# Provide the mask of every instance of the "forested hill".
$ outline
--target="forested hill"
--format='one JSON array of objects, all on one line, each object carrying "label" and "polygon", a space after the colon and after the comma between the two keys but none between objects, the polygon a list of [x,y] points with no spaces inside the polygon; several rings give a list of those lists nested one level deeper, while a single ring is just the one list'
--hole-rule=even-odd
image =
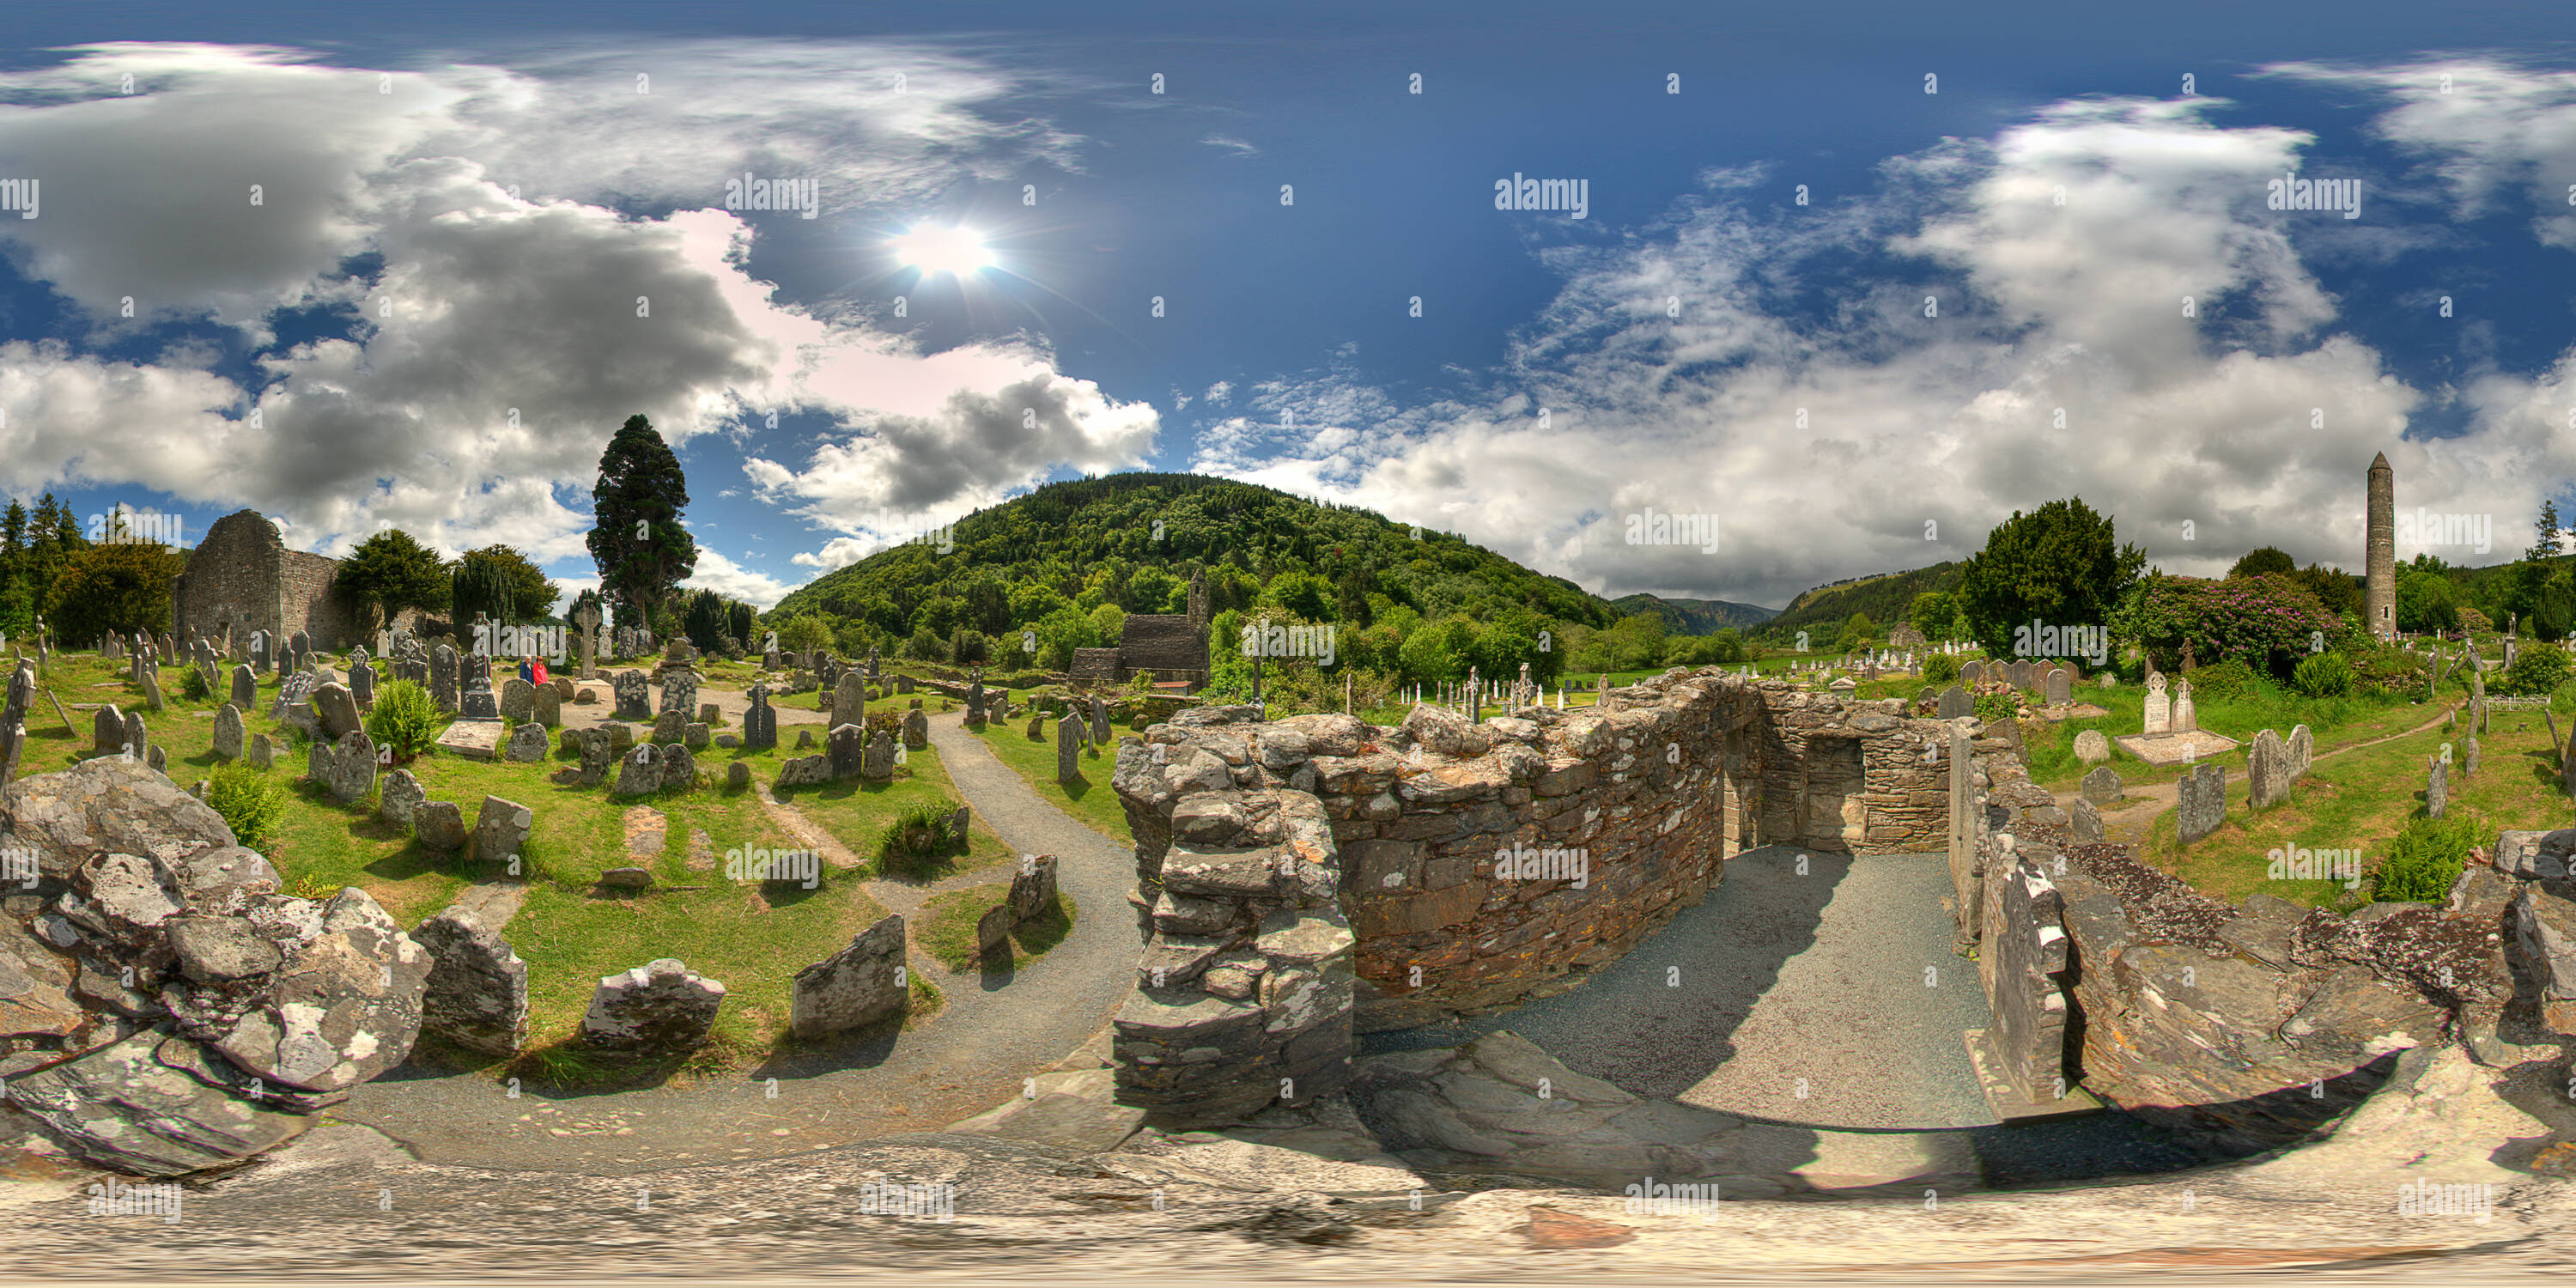
[{"label": "forested hill", "polygon": [[1544,576],[1451,535],[1410,528],[1372,512],[1311,502],[1270,488],[1192,474],[1125,473],[1050,484],[954,523],[952,553],[941,553],[938,540],[886,549],[788,594],[767,617],[774,624],[811,613],[837,628],[854,624],[896,641],[925,630],[944,639],[961,628],[998,636],[1064,609],[1113,604],[1128,613],[1184,613],[1192,570],[1207,571],[1212,613],[1276,602],[1317,620],[1364,621],[1372,593],[1433,619],[1456,613],[1479,618],[1517,606],[1564,623],[1606,628],[1623,614],[1563,578]]},{"label": "forested hill", "polygon": [[1652,613],[1663,620],[1669,634],[1705,637],[1725,628],[1748,630],[1777,616],[1780,611],[1732,601],[1669,598],[1637,592],[1611,601],[1614,608],[1629,614]]},{"label": "forested hill", "polygon": [[1947,561],[1919,569],[1850,579],[1803,592],[1778,615],[1763,624],[1760,632],[1768,638],[1781,639],[1800,629],[1838,628],[1855,613],[1865,614],[1882,629],[1904,617],[1916,595],[1929,591],[1955,590],[1961,565]]}]

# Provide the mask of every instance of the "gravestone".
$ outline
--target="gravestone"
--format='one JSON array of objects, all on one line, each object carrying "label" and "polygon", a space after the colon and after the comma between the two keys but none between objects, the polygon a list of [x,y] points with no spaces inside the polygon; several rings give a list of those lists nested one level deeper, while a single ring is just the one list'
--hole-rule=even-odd
[{"label": "gravestone", "polygon": [[2143,735],[2150,737],[2171,733],[2172,729],[2172,715],[2165,679],[2161,673],[2151,671],[2147,677],[2143,713]]},{"label": "gravestone", "polygon": [[790,1029],[799,1038],[813,1039],[890,1020],[907,1012],[909,1004],[909,979],[905,964],[905,921],[901,915],[888,915],[859,935],[840,953],[798,971],[791,986]]},{"label": "gravestone", "polygon": [[865,678],[853,667],[843,672],[836,684],[830,718],[832,725],[850,724],[865,727]]},{"label": "gravestone", "polygon": [[527,966],[490,925],[462,907],[450,907],[410,930],[410,938],[429,954],[431,965],[421,1004],[420,1033],[468,1050],[505,1058],[517,1057],[526,1045],[528,1021]]},{"label": "gravestone", "polygon": [[862,777],[870,781],[889,781],[893,775],[896,745],[893,736],[881,727],[868,742],[863,752]]},{"label": "gravestone", "polygon": [[363,725],[354,695],[347,687],[337,684],[320,684],[314,688],[311,699],[315,714],[324,736],[335,739]]},{"label": "gravestone", "polygon": [[160,712],[166,709],[164,699],[159,685],[157,669],[146,665],[140,672],[137,681],[147,708],[155,712]]},{"label": "gravestone", "polygon": [[1963,687],[1954,683],[1939,696],[1938,718],[1946,720],[1974,715],[1974,704]]},{"label": "gravestone", "polygon": [[699,705],[696,721],[712,726],[722,723],[721,707],[718,703],[708,702]]},{"label": "gravestone", "polygon": [[660,712],[681,712],[684,721],[697,710],[698,676],[692,671],[673,669],[665,672],[662,677],[663,687]]},{"label": "gravestone", "polygon": [[227,702],[218,709],[214,720],[212,750],[214,755],[224,760],[236,760],[243,756],[246,728],[239,709]]},{"label": "gravestone", "polygon": [[837,724],[828,733],[827,756],[830,762],[833,781],[845,781],[859,777],[864,767],[865,733],[860,727],[848,724]]},{"label": "gravestone", "polygon": [[5,708],[0,708],[0,786],[15,778],[25,747],[27,735],[24,719],[35,692],[35,677],[32,663],[22,663],[12,672],[8,687]]},{"label": "gravestone", "polygon": [[663,764],[661,785],[664,790],[675,788],[694,791],[697,785],[694,757],[685,743],[672,743],[660,747]]},{"label": "gravestone", "polygon": [[1008,959],[1011,955],[1008,940],[1014,921],[1007,899],[984,912],[977,922],[978,954],[983,957]]},{"label": "gravestone", "polygon": [[2096,767],[2084,776],[2081,788],[2082,798],[2097,805],[2114,802],[2122,798],[2124,785],[2120,775],[2108,765]]},{"label": "gravestone", "polygon": [[1080,780],[1078,752],[1081,745],[1078,720],[1067,719],[1060,722],[1058,728],[1057,751],[1058,759],[1056,781],[1060,784],[1068,785]]},{"label": "gravestone", "polygon": [[500,862],[519,854],[533,828],[533,812],[531,808],[493,795],[485,795],[477,815],[473,835],[473,858],[486,862]]},{"label": "gravestone", "polygon": [[461,658],[459,719],[467,721],[491,721],[500,719],[499,704],[491,686],[488,660],[478,655]]},{"label": "gravestone", "polygon": [[2430,761],[2428,768],[2428,781],[2425,797],[2428,817],[2437,820],[2443,817],[2447,803],[2448,773],[2449,763],[2437,756]]},{"label": "gravestone", "polygon": [[585,680],[596,679],[595,657],[599,611],[595,602],[585,601],[575,614],[574,619],[578,628],[579,660],[579,678]]},{"label": "gravestone", "polygon": [[252,767],[263,769],[270,768],[274,762],[274,745],[268,735],[263,733],[252,735],[245,757],[245,762]]},{"label": "gravestone", "polygon": [[2204,762],[2195,767],[2191,773],[2178,781],[2177,831],[2181,844],[2189,845],[2215,831],[2225,820],[2225,771],[2219,764]]},{"label": "gravestone", "polygon": [[361,711],[371,711],[375,696],[376,674],[372,663],[362,661],[353,666],[349,675],[348,687]]},{"label": "gravestone", "polygon": [[428,800],[425,789],[408,769],[394,769],[385,775],[380,794],[378,817],[387,821],[406,826],[411,824]]},{"label": "gravestone", "polygon": [[872,644],[869,650],[866,669],[866,676],[869,681],[874,682],[880,678],[880,656],[878,646]]},{"label": "gravestone", "polygon": [[920,750],[926,748],[929,742],[926,713],[917,706],[905,713],[903,742],[909,750]]},{"label": "gravestone", "polygon": [[723,984],[690,973],[680,960],[661,959],[600,981],[582,1025],[583,1041],[602,1049],[660,1053],[686,1052],[704,1045],[725,997]]},{"label": "gravestone", "polygon": [[110,753],[123,751],[125,740],[125,716],[112,702],[99,708],[93,719],[93,752]]},{"label": "gravestone", "polygon": [[440,644],[432,650],[430,659],[431,693],[438,710],[445,714],[454,714],[459,708],[459,670],[457,652],[448,644]]},{"label": "gravestone", "polygon": [[1962,665],[1959,678],[1962,685],[1975,686],[1983,680],[1985,668],[1980,662],[1972,660]]},{"label": "gravestone", "polygon": [[1056,901],[1058,886],[1058,861],[1055,855],[1025,855],[1011,883],[1008,903],[1015,921],[1024,922],[1044,914]]},{"label": "gravestone", "polygon": [[666,710],[653,720],[652,741],[658,744],[678,742],[684,740],[687,721],[685,715],[681,712]]},{"label": "gravestone", "polygon": [[2296,725],[2286,743],[2289,777],[2294,781],[2308,774],[2313,754],[2313,737],[2308,727],[2303,724]]},{"label": "gravestone", "polygon": [[660,790],[662,779],[662,756],[659,748],[649,743],[637,745],[623,755],[617,779],[610,793],[617,798],[647,795]]},{"label": "gravestone", "polygon": [[2101,814],[2098,809],[2091,801],[2079,797],[2070,809],[2070,830],[2075,840],[2084,843],[2100,844],[2106,840]]},{"label": "gravestone", "polygon": [[754,684],[747,692],[748,705],[744,716],[743,745],[746,750],[763,750],[777,745],[777,718],[775,709],[769,703],[769,691],[766,685]]},{"label": "gravestone", "polygon": [[979,678],[970,685],[966,699],[965,723],[970,727],[979,727],[985,723],[985,691]]},{"label": "gravestone", "polygon": [[706,750],[713,742],[709,724],[701,722],[690,722],[684,725],[680,742],[693,752]]},{"label": "gravestone", "polygon": [[2179,681],[2174,691],[2172,714],[2172,732],[2179,734],[2197,732],[2196,708],[2193,701],[2190,681],[2186,678]]},{"label": "gravestone", "polygon": [[1025,736],[1028,740],[1043,743],[1045,736],[1047,713],[1042,709],[1033,709],[1025,731]]},{"label": "gravestone", "polygon": [[1112,735],[1108,705],[1099,695],[1091,697],[1091,739],[1094,744],[1104,747],[1112,746]]},{"label": "gravestone", "polygon": [[2058,707],[2072,705],[2072,672],[2064,666],[2058,666],[2048,672],[2046,678],[2046,700],[2049,706]]},{"label": "gravestone", "polygon": [[2257,810],[2269,808],[2288,798],[2290,777],[2287,748],[2276,732],[2268,728],[2259,732],[2252,742],[2248,755],[2250,807]]},{"label": "gravestone", "polygon": [[2110,760],[2111,750],[2108,738],[2098,730],[2085,730],[2078,733],[2072,748],[2082,764],[2101,764]]},{"label": "gravestone", "polygon": [[363,798],[372,788],[377,767],[376,747],[364,731],[352,731],[331,744],[316,740],[311,746],[308,758],[308,777],[327,788],[338,803],[351,804]]},{"label": "gravestone", "polygon": [[596,787],[606,780],[609,766],[617,762],[618,754],[613,748],[607,731],[602,729],[581,731],[579,767],[577,773],[577,784],[584,787]]},{"label": "gravestone", "polygon": [[2473,779],[2478,767],[2480,754],[2479,742],[2474,735],[2464,740],[2460,776],[2464,783]]},{"label": "gravestone", "polygon": [[915,690],[914,679],[908,675],[898,675],[894,681],[896,693],[900,695],[912,694]]},{"label": "gravestone", "polygon": [[815,747],[814,729],[810,726],[803,726],[799,728],[795,750],[809,750]]},{"label": "gravestone", "polygon": [[2028,660],[2016,659],[2006,665],[2005,672],[2007,682],[2016,690],[2029,691],[2031,686],[2032,665]]},{"label": "gravestone", "polygon": [[509,720],[525,722],[533,719],[535,687],[529,682],[512,675],[503,681],[499,691],[498,708],[500,716]]},{"label": "gravestone", "polygon": [[531,717],[537,725],[547,728],[558,728],[561,724],[561,709],[563,698],[558,688],[552,684],[535,687],[532,697]]},{"label": "gravestone", "polygon": [[615,697],[615,717],[624,720],[650,720],[654,716],[648,679],[642,671],[627,670],[616,673],[611,682]]},{"label": "gravestone", "polygon": [[506,746],[504,755],[507,762],[530,763],[544,760],[550,752],[550,743],[543,726],[533,723],[517,725],[513,731]]}]

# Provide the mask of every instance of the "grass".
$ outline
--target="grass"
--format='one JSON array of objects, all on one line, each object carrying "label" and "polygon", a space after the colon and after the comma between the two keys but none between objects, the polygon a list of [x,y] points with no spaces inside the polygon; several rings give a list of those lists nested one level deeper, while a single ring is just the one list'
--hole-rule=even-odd
[{"label": "grass", "polygon": [[[988,910],[1006,901],[1010,887],[1004,883],[982,885],[936,895],[926,902],[912,931],[917,945],[953,972],[963,972],[983,964],[976,936],[978,921]],[[1060,891],[1052,904],[1037,916],[1015,926],[1009,939],[1013,971],[1044,955],[1070,933],[1078,913],[1073,898]]]},{"label": "grass", "polygon": [[[538,763],[481,762],[433,754],[408,765],[434,800],[456,801],[470,826],[486,794],[530,806],[536,823],[520,853],[526,900],[504,934],[529,966],[531,1049],[513,1071],[568,1086],[647,1080],[695,1072],[731,1072],[767,1058],[786,1039],[789,988],[795,971],[836,951],[887,913],[859,887],[866,870],[830,870],[815,890],[723,880],[723,856],[728,849],[804,849],[770,817],[755,794],[721,787],[729,762],[749,760],[756,780],[770,782],[793,749],[710,749],[697,759],[711,786],[627,801],[551,779],[578,759],[561,751]],[[270,678],[246,726],[281,745],[270,775],[286,792],[274,836],[260,846],[293,893],[322,897],[351,884],[367,890],[400,925],[411,925],[445,907],[472,881],[505,875],[504,865],[424,852],[405,828],[374,817],[375,796],[345,807],[302,778],[305,751],[263,711],[278,685]],[[669,956],[728,987],[709,1046],[670,1061],[642,1062],[589,1050],[575,1038],[597,979]],[[906,805],[955,795],[934,752],[914,752],[893,783],[790,789],[799,809],[854,852],[871,855],[887,822]],[[166,711],[146,714],[150,740],[166,750],[171,778],[182,785],[212,774],[213,701],[184,699],[174,665],[164,667]],[[93,657],[56,655],[42,682],[67,702],[139,702],[117,665]],[[66,732],[40,697],[22,763],[31,774],[70,766],[90,755],[87,712],[71,712],[78,736]],[[664,844],[651,854],[628,854],[623,816],[639,805],[665,815]],[[626,865],[650,869],[659,888],[645,892],[605,892],[595,886],[601,872]],[[1013,856],[987,831],[977,831],[957,870],[1004,864]],[[939,1008],[940,992],[915,972],[916,1019]],[[702,831],[713,870],[690,870],[691,836]],[[460,1056],[472,1068],[492,1061]]]},{"label": "grass", "polygon": [[[1133,845],[1124,811],[1109,781],[1115,766],[1115,747],[1088,746],[1077,756],[1078,778],[1071,784],[1057,783],[1056,720],[1050,718],[1043,743],[1025,737],[1026,718],[1015,709],[1013,721],[987,723],[980,735],[999,760],[1020,775],[1035,793],[1090,827],[1122,845]],[[1113,739],[1121,727],[1113,720]]]},{"label": "grass", "polygon": [[2410,820],[2425,817],[2426,762],[2447,740],[2455,745],[2445,819],[2467,817],[2486,840],[2499,828],[2550,828],[2565,815],[2568,803],[2557,787],[2556,765],[2542,719],[2537,711],[2498,713],[2481,744],[2481,767],[2474,779],[2461,780],[2466,728],[2453,735],[2437,728],[2313,762],[2310,775],[2294,784],[2289,800],[2257,816],[2249,814],[2245,776],[2231,770],[2228,820],[2186,851],[2175,843],[2174,816],[2169,812],[2152,826],[2140,854],[2208,895],[2234,904],[2257,890],[2307,906],[2349,909],[2369,900],[2367,878],[2356,891],[2332,881],[2269,881],[2269,851],[2275,849],[2360,850],[2365,874],[2386,858],[2393,840]]},{"label": "grass", "polygon": [[[906,809],[962,800],[933,746],[907,752],[892,781],[881,784],[859,780],[772,789],[775,796],[826,829],[862,860],[860,875],[898,880],[933,880],[1015,861],[1015,854],[976,816],[970,816],[970,846],[966,854],[944,854],[945,863],[907,874],[882,873],[877,857],[884,830]],[[774,769],[764,778],[774,779]]]}]

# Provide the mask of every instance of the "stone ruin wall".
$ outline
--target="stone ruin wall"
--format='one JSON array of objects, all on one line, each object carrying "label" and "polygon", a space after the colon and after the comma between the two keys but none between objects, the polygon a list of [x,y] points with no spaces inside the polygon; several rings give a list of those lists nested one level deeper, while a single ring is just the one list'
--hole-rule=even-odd
[{"label": "stone ruin wall", "polygon": [[[1706,893],[1735,852],[1769,843],[1857,853],[1925,851],[1943,843],[1948,769],[1924,752],[1947,738],[1941,723],[1903,718],[1897,701],[1855,703],[1770,681],[1677,671],[1613,693],[1609,712],[1534,710],[1477,723],[1428,705],[1392,729],[1333,714],[1260,723],[1250,707],[1191,710],[1121,746],[1116,782],[1138,847],[1140,929],[1147,941],[1138,990],[1118,1019],[1122,1098],[1172,1122],[1227,1122],[1277,1099],[1281,1076],[1301,1100],[1346,1073],[1352,1031],[1404,1027],[1558,993],[1628,951]],[[1586,880],[1495,878],[1498,851],[1583,851]]]},{"label": "stone ruin wall", "polygon": [[[218,520],[187,555],[186,570],[171,582],[172,633],[200,632],[219,640],[228,627],[236,640],[246,640],[251,631],[266,631],[281,639],[306,631],[316,649],[337,650],[359,643],[352,607],[334,589],[338,562],[322,555],[286,550],[276,527],[257,512],[244,510]],[[405,610],[416,621],[419,614]]]},{"label": "stone ruin wall", "polygon": [[351,608],[335,590],[338,561],[319,555],[294,551],[282,551],[279,572],[279,613],[284,635],[290,637],[299,631],[308,634],[314,649],[338,651],[359,643]]},{"label": "stone ruin wall", "polygon": [[[2502,925],[2513,882],[2473,863],[2447,907],[2375,903],[2343,918],[2258,894],[2231,909],[2134,860],[2129,846],[2080,840],[2067,814],[2031,780],[2010,739],[1969,737],[1962,719],[1953,795],[1969,803],[1956,819],[1969,862],[1953,864],[1961,941],[1975,944],[1993,1019],[1985,1040],[1989,1061],[2026,1101],[2047,1102],[2065,1080],[2152,1124],[2242,1152],[2287,1144],[2349,1110],[2381,1085],[2400,1050],[2460,1040],[2482,1064],[2554,1057],[2555,1051],[2505,1040],[2503,1032],[2539,1045],[2555,1038],[2506,1013],[2516,985],[2504,945],[2485,942]],[[2421,967],[2444,978],[2415,978],[2428,946],[2476,945],[2452,964]]]}]

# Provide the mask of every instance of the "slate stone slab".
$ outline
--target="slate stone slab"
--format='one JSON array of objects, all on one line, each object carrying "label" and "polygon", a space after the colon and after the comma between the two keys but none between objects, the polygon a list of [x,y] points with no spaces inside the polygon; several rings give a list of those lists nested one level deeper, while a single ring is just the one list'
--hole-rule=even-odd
[{"label": "slate stone slab", "polygon": [[2213,832],[2225,820],[2225,770],[2216,763],[2203,763],[2178,782],[2177,828],[2181,844],[2190,844]]},{"label": "slate stone slab", "polygon": [[2098,805],[2112,803],[2122,798],[2124,786],[2121,776],[2109,766],[2103,765],[2087,773],[2082,782],[2082,798],[2086,801]]},{"label": "slate stone slab", "polygon": [[692,974],[679,959],[661,959],[600,981],[583,1023],[583,1040],[600,1048],[651,1053],[688,1051],[703,1045],[727,993],[722,983]]},{"label": "slate stone slab", "polygon": [[901,915],[889,915],[853,939],[840,953],[798,971],[791,988],[790,1028],[797,1036],[810,1039],[878,1023],[904,1015],[909,1005],[908,972],[905,965],[905,923]]},{"label": "slate stone slab", "polygon": [[2269,808],[2288,799],[2290,779],[2290,759],[2286,744],[2273,730],[2267,728],[2259,732],[2251,743],[2248,754],[2250,803],[2253,809]]},{"label": "slate stone slab", "polygon": [[518,1055],[526,1045],[528,1021],[527,966],[495,930],[464,909],[453,906],[423,921],[410,935],[430,955],[431,967],[422,1002],[421,1033],[469,1050],[506,1058]]}]

